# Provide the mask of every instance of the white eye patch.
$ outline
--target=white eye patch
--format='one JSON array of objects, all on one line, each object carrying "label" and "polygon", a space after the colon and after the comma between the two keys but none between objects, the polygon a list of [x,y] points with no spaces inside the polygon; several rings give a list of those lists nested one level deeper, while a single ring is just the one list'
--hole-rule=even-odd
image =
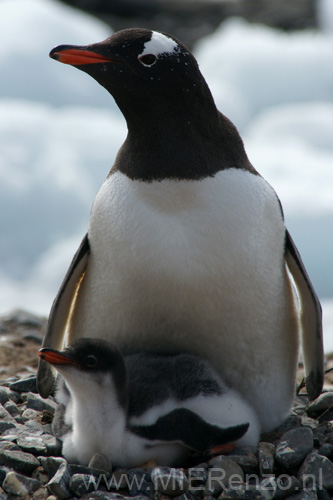
[{"label": "white eye patch", "polygon": [[138,56],[139,58],[145,55],[151,54],[157,57],[163,54],[170,54],[178,51],[179,47],[177,43],[172,39],[158,32],[152,31],[152,36],[150,40],[145,43],[143,52]]}]

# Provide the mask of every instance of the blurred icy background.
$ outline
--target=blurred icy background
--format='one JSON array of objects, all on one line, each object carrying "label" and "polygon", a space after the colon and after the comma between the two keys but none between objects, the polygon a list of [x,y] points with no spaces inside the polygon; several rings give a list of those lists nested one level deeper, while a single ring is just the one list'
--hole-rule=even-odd
[{"label": "blurred icy background", "polygon": [[[93,198],[112,164],[114,157],[126,134],[125,124],[111,97],[89,77],[69,66],[61,65],[48,58],[48,52],[54,46],[62,43],[85,44],[102,40],[110,35],[110,28],[99,21],[52,0],[0,0],[0,247],[0,314],[19,307],[47,315],[55,295],[72,257],[87,228],[89,213]],[[263,176],[273,185],[283,204],[287,225],[300,251],[323,305],[326,352],[333,349],[333,0],[321,0],[318,4],[321,29],[288,33],[258,25],[251,25],[237,18],[224,22],[217,31],[197,44],[194,50],[202,70],[213,92],[219,109],[233,120],[242,134],[250,159]]]}]

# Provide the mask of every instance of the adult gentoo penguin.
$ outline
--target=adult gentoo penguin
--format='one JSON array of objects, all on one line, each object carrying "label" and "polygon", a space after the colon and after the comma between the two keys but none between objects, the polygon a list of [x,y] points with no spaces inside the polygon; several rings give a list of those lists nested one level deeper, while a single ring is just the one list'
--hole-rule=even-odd
[{"label": "adult gentoo penguin", "polygon": [[[238,391],[255,407],[264,432],[274,428],[286,417],[293,399],[299,343],[298,336],[301,327],[307,391],[312,400],[320,393],[323,381],[323,354],[320,305],[297,250],[285,226],[281,206],[274,190],[258,173],[247,158],[242,141],[234,125],[217,110],[213,98],[193,56],[180,42],[169,35],[143,29],[130,29],[116,33],[103,42],[85,46],[62,45],[52,50],[50,56],[58,61],[75,66],[90,75],[111,93],[127,121],[128,134],[107,177],[93,203],[88,232],[74,258],[52,307],[43,347],[59,349],[81,337],[108,338],[123,351],[134,349],[153,351],[198,353],[212,364],[228,385]],[[47,396],[53,387],[54,377],[42,360],[37,374],[40,395]],[[301,310],[293,291],[292,280],[298,288]]]},{"label": "adult gentoo penguin", "polygon": [[38,352],[41,358],[55,367],[64,378],[70,393],[70,398],[61,387],[57,398],[66,405],[65,422],[70,429],[63,437],[63,454],[69,461],[87,464],[94,453],[101,453],[109,458],[112,464],[120,466],[138,466],[149,460],[154,460],[160,465],[181,465],[192,452],[202,454],[216,447],[235,441],[240,445],[255,445],[259,438],[259,422],[255,412],[240,395],[226,387],[221,379],[210,366],[198,357],[187,354],[168,355],[147,353],[134,353],[124,356],[110,343],[100,339],[80,338],[63,351],[44,348]]}]

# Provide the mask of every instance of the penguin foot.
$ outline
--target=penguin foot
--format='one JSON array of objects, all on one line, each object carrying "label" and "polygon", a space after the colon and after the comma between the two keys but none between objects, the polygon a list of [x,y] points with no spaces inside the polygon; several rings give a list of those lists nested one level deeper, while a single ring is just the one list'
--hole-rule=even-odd
[{"label": "penguin foot", "polygon": [[236,444],[234,443],[229,443],[222,445],[213,447],[209,450],[207,454],[211,456],[222,455],[230,453],[236,449]]}]

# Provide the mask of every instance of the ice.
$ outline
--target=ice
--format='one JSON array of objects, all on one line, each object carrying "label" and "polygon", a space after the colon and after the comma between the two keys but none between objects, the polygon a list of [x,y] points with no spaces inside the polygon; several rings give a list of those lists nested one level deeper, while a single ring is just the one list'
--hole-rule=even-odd
[{"label": "ice", "polygon": [[51,0],[0,0],[0,68],[1,72],[0,89],[0,97],[5,97],[30,99],[34,101],[44,101],[60,106],[78,104],[111,107],[113,103],[104,90],[94,83],[90,77],[81,74],[73,68],[64,66],[60,71],[59,65],[48,57],[50,50],[55,46],[61,44],[71,44],[82,45],[103,40],[112,34],[111,29],[101,22],[77,10]]},{"label": "ice", "polygon": [[80,230],[86,232],[89,211],[94,197],[110,168],[117,152],[126,135],[125,121],[121,116],[95,108],[55,108],[46,104],[7,100],[0,102],[0,201],[2,208],[2,216],[0,220],[0,231],[7,236],[0,241],[0,257],[2,266],[10,276],[20,279],[25,278],[30,268],[50,246]]},{"label": "ice", "polygon": [[285,103],[312,101],[331,101],[333,97],[333,65],[327,61],[332,61],[333,40],[324,34],[313,30],[291,33],[279,31],[260,25],[251,25],[240,19],[236,18],[223,23],[217,31],[204,39],[197,45],[196,54],[200,63],[200,67],[212,90],[219,108],[234,121],[237,126],[243,130],[253,117],[267,108]]},{"label": "ice", "polygon": [[[47,314],[73,255],[87,229],[90,208],[95,195],[112,164],[118,149],[126,135],[125,122],[110,96],[88,76],[76,69],[51,60],[47,54],[57,44],[84,44],[100,41],[109,36],[112,30],[102,22],[53,0],[0,0],[0,231],[0,314],[17,307],[26,308],[41,314]],[[250,158],[255,167],[273,186],[282,202],[287,225],[299,249],[323,305],[326,349],[333,351],[333,66],[333,1],[320,0],[319,13],[322,29],[291,33],[286,33],[263,26],[251,25],[240,19],[231,19],[197,45],[195,53],[220,110],[232,119],[240,129]]]}]

